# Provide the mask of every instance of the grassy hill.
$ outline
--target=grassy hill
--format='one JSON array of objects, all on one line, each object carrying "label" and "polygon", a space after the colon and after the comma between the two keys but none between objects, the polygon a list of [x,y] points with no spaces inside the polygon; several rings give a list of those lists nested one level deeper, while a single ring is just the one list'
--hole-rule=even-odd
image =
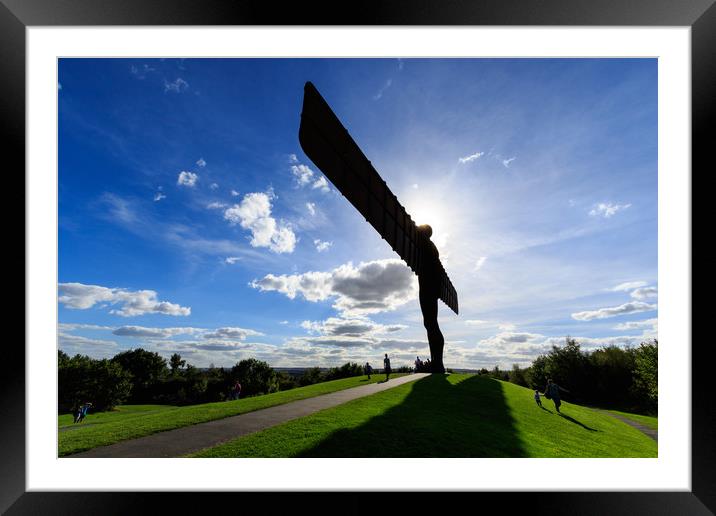
[{"label": "grassy hill", "polygon": [[[237,415],[282,404],[381,381],[386,376],[374,374],[370,380],[363,376],[342,379],[324,382],[280,392],[232,401],[216,402],[180,407],[161,405],[136,405],[120,406],[112,411],[89,414],[83,423],[73,424],[73,416],[69,414],[58,415],[58,455],[63,456],[122,441],[182,427]],[[395,374],[391,377],[403,376],[403,374]]]},{"label": "grassy hill", "polygon": [[552,402],[545,399],[541,409],[535,404],[532,390],[483,376],[464,374],[435,375],[296,420],[193,454],[199,457],[657,457],[657,443],[636,429],[608,415],[583,407],[563,402],[561,415],[556,413]]}]

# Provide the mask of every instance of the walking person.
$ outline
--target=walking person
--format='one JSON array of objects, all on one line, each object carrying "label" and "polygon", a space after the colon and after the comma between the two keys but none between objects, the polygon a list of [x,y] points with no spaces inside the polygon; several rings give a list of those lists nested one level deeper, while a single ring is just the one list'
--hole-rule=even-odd
[{"label": "walking person", "polygon": [[85,402],[80,408],[75,422],[78,423],[84,420],[87,415],[89,409],[92,405],[92,403],[90,402]]},{"label": "walking person", "polygon": [[368,361],[365,365],[364,367],[367,378],[370,379],[371,377],[372,372],[372,368]]},{"label": "walking person", "polygon": [[560,395],[560,391],[569,393],[569,391],[554,383],[552,379],[548,379],[547,385],[545,389],[545,397],[553,400],[557,413],[560,413],[560,408],[561,402]]},{"label": "walking person", "polygon": [[388,357],[387,353],[385,354],[384,363],[384,369],[386,376],[386,380],[384,381],[389,381],[389,376],[391,371],[390,360]]},{"label": "walking person", "polygon": [[539,390],[535,390],[534,397],[535,400],[537,405],[540,407],[542,407]]},{"label": "walking person", "polygon": [[239,381],[237,380],[234,386],[233,391],[233,398],[234,400],[238,400],[240,396],[241,390],[241,385]]}]

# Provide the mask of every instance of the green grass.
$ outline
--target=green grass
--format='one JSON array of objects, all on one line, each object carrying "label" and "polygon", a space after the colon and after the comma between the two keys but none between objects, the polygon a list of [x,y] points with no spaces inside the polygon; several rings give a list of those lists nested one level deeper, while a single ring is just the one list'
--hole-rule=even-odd
[{"label": "green grass", "polygon": [[545,399],[541,410],[533,400],[533,391],[516,385],[477,375],[453,374],[448,376],[435,375],[329,409],[192,454],[197,457],[657,457],[657,443],[631,426],[614,418],[587,408],[563,402],[561,416],[555,413],[553,403]]},{"label": "green grass", "polygon": [[636,422],[654,430],[658,430],[658,417],[647,416],[638,414],[629,413],[615,410],[607,410],[607,412],[611,412],[618,415]]},{"label": "green grass", "polygon": [[[261,396],[251,397],[234,401],[219,402],[181,407],[154,405],[119,406],[117,411],[97,413],[90,412],[83,422],[76,425],[72,424],[72,415],[66,414],[58,416],[58,428],[67,428],[58,433],[58,455],[63,456],[110,444],[159,432],[236,415],[269,407],[380,381],[384,379],[385,375],[372,375],[370,380],[363,376],[330,381]],[[390,377],[402,376],[402,374],[394,374]]]},{"label": "green grass", "polygon": [[163,412],[177,408],[169,405],[121,405],[116,407],[112,411],[93,413],[91,409],[83,422],[78,424],[73,424],[74,414],[63,414],[58,417],[58,428],[63,429],[70,428],[73,430],[78,430],[88,424],[95,425],[104,424],[119,421],[128,421],[135,417],[141,417],[150,413]]}]

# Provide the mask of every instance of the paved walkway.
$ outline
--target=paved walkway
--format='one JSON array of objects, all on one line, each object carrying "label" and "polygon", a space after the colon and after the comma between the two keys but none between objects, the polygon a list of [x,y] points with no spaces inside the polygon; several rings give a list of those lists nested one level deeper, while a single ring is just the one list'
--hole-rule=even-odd
[{"label": "paved walkway", "polygon": [[600,409],[595,409],[599,412],[615,418],[639,430],[656,441],[658,442],[658,430],[650,428],[637,422],[622,416]]},{"label": "paved walkway", "polygon": [[366,385],[272,407],[222,419],[180,428],[89,450],[67,457],[136,458],[156,458],[179,457],[255,432],[332,407],[426,377],[430,373],[415,373],[392,379],[387,382]]}]

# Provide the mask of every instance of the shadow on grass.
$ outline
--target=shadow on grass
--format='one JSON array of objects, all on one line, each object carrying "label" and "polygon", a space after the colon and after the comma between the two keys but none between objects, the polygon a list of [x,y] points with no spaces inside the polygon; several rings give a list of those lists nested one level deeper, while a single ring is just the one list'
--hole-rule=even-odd
[{"label": "shadow on grass", "polygon": [[300,453],[298,457],[523,457],[527,455],[514,427],[514,423],[505,401],[500,382],[486,377],[472,376],[456,384],[450,383],[445,375],[435,374],[414,382],[410,393],[403,402],[356,428],[339,430],[315,446]]},{"label": "shadow on grass", "polygon": [[591,428],[577,420],[563,413],[559,413],[560,416],[568,421],[569,421],[582,427],[587,430],[595,432],[598,432],[598,430]]},{"label": "shadow on grass", "polygon": [[541,405],[540,404],[540,408],[543,410],[548,412],[552,414],[553,412],[550,410]]}]

